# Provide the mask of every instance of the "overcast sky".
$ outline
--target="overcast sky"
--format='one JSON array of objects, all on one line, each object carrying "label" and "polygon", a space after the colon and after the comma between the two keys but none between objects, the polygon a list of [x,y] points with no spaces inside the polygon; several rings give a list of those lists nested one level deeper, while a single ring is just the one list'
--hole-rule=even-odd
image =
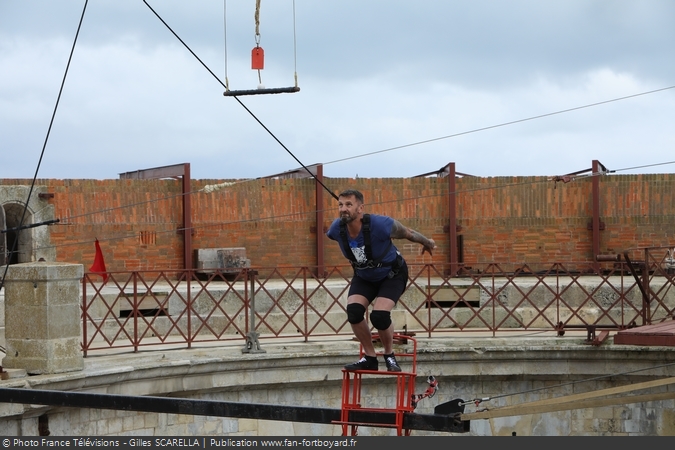
[{"label": "overcast sky", "polygon": [[[261,0],[260,45],[266,50],[262,82],[268,88],[293,86],[296,69],[301,92],[238,98],[305,165],[323,162],[326,177],[406,177],[434,171],[453,161],[458,171],[479,176],[560,175],[589,168],[593,159],[620,173],[675,172],[675,148],[675,89],[664,89],[675,86],[675,0],[459,0],[295,0],[295,32],[292,0]],[[146,0],[219,79],[208,72],[141,0],[90,0],[39,171],[38,178],[117,178],[122,172],[190,162],[193,179],[255,178],[294,169],[300,165],[235,99],[223,96],[226,74],[231,89],[256,89],[259,75],[250,68],[250,53],[255,44],[255,0]],[[0,0],[0,178],[30,178],[34,177],[84,5],[84,0]],[[662,89],[658,92],[500,127],[493,126]]]}]

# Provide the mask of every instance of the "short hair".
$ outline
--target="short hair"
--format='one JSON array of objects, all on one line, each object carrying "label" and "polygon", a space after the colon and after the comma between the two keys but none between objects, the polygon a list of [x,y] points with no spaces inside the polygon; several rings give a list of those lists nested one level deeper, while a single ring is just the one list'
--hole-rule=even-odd
[{"label": "short hair", "polygon": [[349,197],[354,196],[358,202],[363,203],[364,203],[364,198],[363,194],[359,191],[355,189],[346,189],[339,194],[338,197]]}]

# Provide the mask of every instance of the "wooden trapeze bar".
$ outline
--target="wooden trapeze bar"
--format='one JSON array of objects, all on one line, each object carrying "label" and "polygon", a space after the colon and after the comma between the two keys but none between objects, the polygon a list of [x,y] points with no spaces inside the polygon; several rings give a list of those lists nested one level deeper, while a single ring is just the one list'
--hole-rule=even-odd
[{"label": "wooden trapeze bar", "polygon": [[223,93],[224,96],[237,96],[254,95],[269,94],[292,93],[298,92],[301,90],[297,85],[292,87],[272,88],[255,89],[243,90],[228,90]]}]

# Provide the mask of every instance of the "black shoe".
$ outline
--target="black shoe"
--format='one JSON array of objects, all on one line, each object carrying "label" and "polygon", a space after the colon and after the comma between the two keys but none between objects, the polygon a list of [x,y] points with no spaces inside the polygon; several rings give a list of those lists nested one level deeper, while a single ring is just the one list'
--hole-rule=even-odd
[{"label": "black shoe", "polygon": [[345,370],[353,371],[358,370],[367,370],[378,371],[378,362],[376,357],[364,356],[358,361],[354,363],[344,366]]},{"label": "black shoe", "polygon": [[401,372],[402,370],[400,366],[398,364],[394,355],[395,354],[390,354],[392,355],[385,355],[385,364],[386,362],[387,371],[392,372]]}]

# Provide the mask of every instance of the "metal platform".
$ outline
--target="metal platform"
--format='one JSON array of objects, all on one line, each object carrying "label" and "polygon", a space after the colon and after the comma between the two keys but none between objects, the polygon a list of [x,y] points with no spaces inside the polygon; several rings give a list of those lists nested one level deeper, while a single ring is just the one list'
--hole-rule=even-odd
[{"label": "metal platform", "polygon": [[614,344],[627,345],[656,346],[675,346],[675,319],[657,324],[649,325],[618,331],[614,336]]},{"label": "metal platform", "polygon": [[292,93],[299,92],[300,88],[296,86],[291,87],[273,88],[265,88],[245,90],[231,90],[225,91],[223,95],[233,97],[251,95],[276,94],[285,93]]}]

